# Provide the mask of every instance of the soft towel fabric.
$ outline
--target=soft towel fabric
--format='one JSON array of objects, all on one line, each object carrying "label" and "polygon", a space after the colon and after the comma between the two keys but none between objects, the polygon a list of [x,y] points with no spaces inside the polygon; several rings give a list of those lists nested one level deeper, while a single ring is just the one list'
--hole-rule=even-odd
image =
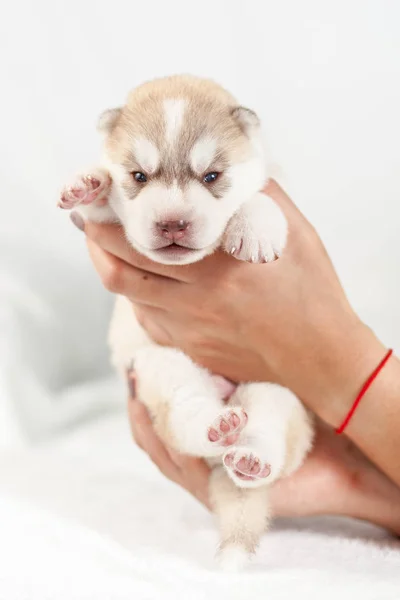
[{"label": "soft towel fabric", "polygon": [[217,536],[212,516],[186,493],[162,477],[144,454],[132,444],[125,416],[121,414],[104,416],[36,449],[0,453],[0,600],[60,600],[191,599],[195,600],[229,598],[233,600],[258,599],[297,599],[352,600],[356,597],[365,600],[397,600],[400,596],[400,544],[383,531],[369,525],[351,520],[328,518],[278,521],[271,532],[264,537],[259,553],[246,574],[230,575],[219,573],[213,559]]}]

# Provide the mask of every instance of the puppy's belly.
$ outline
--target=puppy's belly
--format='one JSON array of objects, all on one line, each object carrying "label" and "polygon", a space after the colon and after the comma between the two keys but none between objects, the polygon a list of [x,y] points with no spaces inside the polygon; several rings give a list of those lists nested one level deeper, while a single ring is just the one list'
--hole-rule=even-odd
[{"label": "puppy's belly", "polygon": [[[139,323],[134,312],[132,305],[124,296],[117,296],[110,324],[109,333],[109,344],[111,351],[111,361],[113,365],[122,376],[124,376],[126,369],[130,367],[133,357],[138,350],[146,346],[156,346]],[[219,375],[212,375],[213,381],[222,399],[228,400],[236,390],[237,385],[230,381]]]}]

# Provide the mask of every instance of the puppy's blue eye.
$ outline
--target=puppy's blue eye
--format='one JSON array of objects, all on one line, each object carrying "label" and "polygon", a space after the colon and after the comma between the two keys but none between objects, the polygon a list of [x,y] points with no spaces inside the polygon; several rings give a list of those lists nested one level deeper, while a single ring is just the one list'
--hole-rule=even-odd
[{"label": "puppy's blue eye", "polygon": [[137,183],[143,183],[147,182],[147,178],[145,174],[141,172],[133,172],[132,174]]},{"label": "puppy's blue eye", "polygon": [[203,182],[208,184],[213,183],[216,181],[219,175],[219,173],[217,172],[209,172],[211,173],[207,173],[203,178]]}]

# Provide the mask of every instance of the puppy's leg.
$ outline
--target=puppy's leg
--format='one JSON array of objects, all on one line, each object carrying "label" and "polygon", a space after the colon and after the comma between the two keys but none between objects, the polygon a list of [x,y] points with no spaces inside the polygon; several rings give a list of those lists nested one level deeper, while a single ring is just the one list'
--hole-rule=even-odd
[{"label": "puppy's leg", "polygon": [[213,509],[216,514],[219,524],[221,539],[218,554],[218,558],[222,568],[227,571],[236,571],[244,567],[256,550],[261,536],[267,528],[269,520],[268,488],[264,487],[253,489],[239,489],[227,475],[223,468],[219,466],[213,469],[210,480],[210,499]]},{"label": "puppy's leg", "polygon": [[257,193],[252,199],[245,203],[229,222],[222,243],[224,250],[240,260],[257,263],[269,262],[280,256],[286,243],[287,233],[287,222],[283,213],[276,203],[269,197],[261,193]]},{"label": "puppy's leg", "polygon": [[153,416],[156,430],[167,443],[182,453],[206,457],[221,456],[228,446],[236,442],[247,421],[247,416],[240,406],[224,406],[217,388],[208,372],[193,363],[185,354],[178,350],[160,347],[153,345],[135,352],[134,361],[138,384],[138,395],[147,406]]},{"label": "puppy's leg", "polygon": [[295,471],[302,463],[312,444],[313,430],[310,418],[306,410],[294,394],[287,389],[274,384],[262,383],[242,384],[232,397],[232,401],[241,405],[248,415],[248,423],[240,439],[240,445],[235,445],[226,451],[223,458],[223,463],[230,477],[238,486],[252,488],[272,483],[278,479]]},{"label": "puppy's leg", "polygon": [[64,209],[75,209],[86,220],[97,222],[110,222],[117,221],[116,216],[109,203],[109,198],[114,191],[111,178],[107,170],[100,167],[94,167],[82,173],[78,174],[66,185],[62,189],[58,206]]},{"label": "puppy's leg", "polygon": [[149,338],[136,319],[132,306],[126,298],[118,297],[110,326],[109,341],[112,351],[112,362],[124,378],[133,360],[138,386],[138,396],[148,408],[154,420],[155,428],[162,439],[180,452],[205,457],[220,456],[230,444],[237,442],[240,434],[248,418],[240,406],[225,406],[221,399],[230,388],[221,385],[205,370],[196,365],[179,350],[165,348],[158,346]]}]

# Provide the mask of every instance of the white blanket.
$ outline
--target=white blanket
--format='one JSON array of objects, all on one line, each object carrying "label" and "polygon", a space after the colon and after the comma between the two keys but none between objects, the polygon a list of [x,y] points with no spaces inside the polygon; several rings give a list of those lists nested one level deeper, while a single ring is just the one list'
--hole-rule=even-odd
[{"label": "white blanket", "polygon": [[201,599],[226,598],[237,600],[270,598],[276,600],[291,598],[308,600],[316,598],[332,599],[397,600],[400,596],[400,544],[381,530],[359,522],[333,518],[278,522],[272,531],[264,537],[260,551],[247,574],[227,575],[218,572],[213,560],[217,537],[212,517],[192,498],[162,477],[143,454],[131,442],[124,414],[115,414],[86,425],[38,448],[0,455],[0,600],[50,600]]}]

